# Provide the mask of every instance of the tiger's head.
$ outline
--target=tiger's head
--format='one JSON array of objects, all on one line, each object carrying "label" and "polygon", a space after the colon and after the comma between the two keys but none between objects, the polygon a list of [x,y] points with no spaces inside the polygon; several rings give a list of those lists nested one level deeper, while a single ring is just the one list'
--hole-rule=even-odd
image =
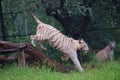
[{"label": "tiger's head", "polygon": [[79,43],[78,50],[81,50],[85,52],[86,54],[88,52],[89,48],[86,42],[82,39],[78,41],[80,42]]},{"label": "tiger's head", "polygon": [[111,41],[109,44],[110,49],[113,50],[114,50],[116,44],[115,41]]}]

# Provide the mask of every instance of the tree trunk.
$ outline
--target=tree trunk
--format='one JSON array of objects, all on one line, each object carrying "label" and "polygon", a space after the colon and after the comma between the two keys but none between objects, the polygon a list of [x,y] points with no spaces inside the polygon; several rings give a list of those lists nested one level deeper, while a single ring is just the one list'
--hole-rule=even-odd
[{"label": "tree trunk", "polygon": [[7,38],[6,35],[7,37],[6,29],[4,23],[3,15],[2,10],[2,1],[0,0],[0,17],[1,29],[3,40],[5,40],[6,42]]}]

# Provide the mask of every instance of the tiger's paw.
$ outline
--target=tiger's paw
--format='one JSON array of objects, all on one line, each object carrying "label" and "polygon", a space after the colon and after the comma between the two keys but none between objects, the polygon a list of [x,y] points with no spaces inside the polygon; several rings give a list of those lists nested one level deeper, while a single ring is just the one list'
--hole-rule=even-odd
[{"label": "tiger's paw", "polygon": [[46,51],[48,49],[46,48],[41,48]]}]

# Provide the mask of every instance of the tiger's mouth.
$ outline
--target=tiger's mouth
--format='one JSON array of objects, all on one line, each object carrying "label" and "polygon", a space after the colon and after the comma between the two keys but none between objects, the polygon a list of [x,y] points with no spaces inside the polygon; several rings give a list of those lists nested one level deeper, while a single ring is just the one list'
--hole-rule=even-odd
[{"label": "tiger's mouth", "polygon": [[89,50],[85,50],[82,52],[87,53],[88,53]]}]

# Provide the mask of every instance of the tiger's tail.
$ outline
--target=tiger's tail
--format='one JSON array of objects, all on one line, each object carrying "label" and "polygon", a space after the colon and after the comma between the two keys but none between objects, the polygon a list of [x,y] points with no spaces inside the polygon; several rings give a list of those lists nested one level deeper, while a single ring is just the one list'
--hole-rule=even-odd
[{"label": "tiger's tail", "polygon": [[26,9],[26,11],[28,11],[33,17],[36,21],[38,23],[42,23],[34,14],[34,13],[29,10]]}]

